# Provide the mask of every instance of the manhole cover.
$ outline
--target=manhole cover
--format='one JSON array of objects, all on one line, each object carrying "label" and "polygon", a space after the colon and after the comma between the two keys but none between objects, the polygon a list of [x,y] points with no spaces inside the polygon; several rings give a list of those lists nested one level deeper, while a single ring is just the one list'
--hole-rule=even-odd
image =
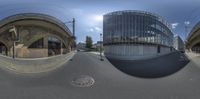
[{"label": "manhole cover", "polygon": [[80,87],[88,87],[92,86],[95,82],[95,80],[91,77],[86,75],[82,75],[78,77],[73,79],[71,83],[73,86]]}]

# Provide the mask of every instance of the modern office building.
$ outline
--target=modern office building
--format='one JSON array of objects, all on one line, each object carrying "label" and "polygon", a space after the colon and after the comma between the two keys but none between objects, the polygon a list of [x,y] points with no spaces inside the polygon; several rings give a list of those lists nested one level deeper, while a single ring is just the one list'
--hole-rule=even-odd
[{"label": "modern office building", "polygon": [[174,48],[178,51],[184,52],[185,50],[184,43],[182,39],[181,40],[180,35],[179,37],[178,35],[174,37]]},{"label": "modern office building", "polygon": [[163,18],[155,14],[147,12],[141,11],[129,10],[125,10],[127,11],[118,11],[109,13],[104,15],[103,26],[103,39],[105,54],[108,58],[112,58],[126,60],[131,60],[149,58],[155,57],[159,55],[161,55],[172,52],[173,50],[173,34],[171,30],[171,25],[166,22]]},{"label": "modern office building", "polygon": [[200,51],[200,22],[198,22],[192,29],[187,38],[186,45],[186,47],[187,51],[195,53],[198,53],[199,55]]},{"label": "modern office building", "polygon": [[22,13],[24,14],[19,14],[11,16],[8,17],[0,21],[0,52],[1,54],[13,57],[24,58],[38,58],[52,56],[56,55],[65,54],[71,51],[75,43],[74,39],[72,39],[73,35],[66,25],[62,22],[54,17],[48,15],[36,13]]}]

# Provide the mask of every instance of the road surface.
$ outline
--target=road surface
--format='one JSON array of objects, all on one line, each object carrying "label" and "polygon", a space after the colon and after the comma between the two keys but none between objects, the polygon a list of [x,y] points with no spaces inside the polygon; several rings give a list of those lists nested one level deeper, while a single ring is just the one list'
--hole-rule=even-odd
[{"label": "road surface", "polygon": [[185,54],[178,52],[174,52],[169,54],[168,54],[154,58],[150,59],[140,60],[134,60],[136,61],[130,60],[123,60],[109,59],[110,62],[117,68],[123,72],[127,73],[127,74],[139,77],[150,78],[155,78],[167,76],[177,72],[178,71],[183,68],[189,63],[189,59],[185,56]]},{"label": "road surface", "polygon": [[[17,75],[1,70],[0,73],[0,99],[200,99],[200,67],[194,63],[189,63],[183,68],[179,71],[171,75],[165,77],[159,78],[154,78],[150,79],[137,77],[128,75],[115,68],[108,60],[103,61],[103,62],[99,60],[99,55],[87,52],[77,52],[73,58],[73,59],[56,70],[48,73],[32,76],[24,76],[19,74]],[[95,82],[92,86],[82,87],[76,86],[71,83],[76,78],[80,77],[82,75],[86,75],[93,78]]]}]

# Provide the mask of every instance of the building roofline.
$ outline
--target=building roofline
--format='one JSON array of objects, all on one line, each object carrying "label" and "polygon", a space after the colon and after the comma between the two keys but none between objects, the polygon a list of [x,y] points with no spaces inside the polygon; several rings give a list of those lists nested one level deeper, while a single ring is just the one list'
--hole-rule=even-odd
[{"label": "building roofline", "polygon": [[127,13],[125,12],[130,13],[138,13],[147,15],[151,15],[157,18],[158,18],[158,20],[168,27],[172,32],[172,28],[171,24],[170,24],[161,16],[155,13],[145,11],[137,10],[122,10],[120,11],[116,11],[105,14],[104,16],[109,15],[114,15],[121,12],[124,12]]}]

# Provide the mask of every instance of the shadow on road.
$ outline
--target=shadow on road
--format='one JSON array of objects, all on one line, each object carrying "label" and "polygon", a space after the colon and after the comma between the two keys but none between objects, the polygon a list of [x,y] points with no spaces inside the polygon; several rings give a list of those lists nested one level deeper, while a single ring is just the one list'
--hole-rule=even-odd
[{"label": "shadow on road", "polygon": [[189,64],[189,60],[183,53],[177,52],[175,52],[170,54],[158,57],[152,59],[140,60],[124,60],[108,59],[114,66],[123,72],[130,75],[138,77],[147,78],[157,78],[167,76],[177,72],[178,71],[187,65],[188,62]]}]

